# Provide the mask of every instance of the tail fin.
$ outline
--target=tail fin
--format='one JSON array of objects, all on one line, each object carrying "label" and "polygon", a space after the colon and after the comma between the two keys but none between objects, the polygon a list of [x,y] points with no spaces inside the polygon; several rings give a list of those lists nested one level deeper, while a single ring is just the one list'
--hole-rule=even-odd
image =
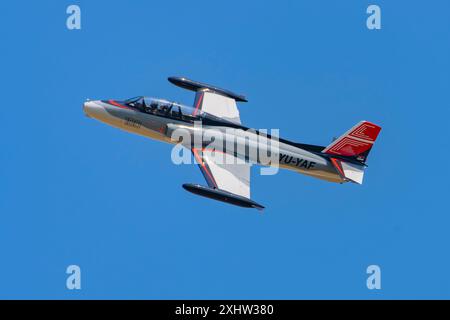
[{"label": "tail fin", "polygon": [[[367,121],[361,121],[325,148],[322,152],[331,156],[336,155],[339,157],[335,158],[331,157],[331,161],[343,179],[352,181],[361,184],[364,173],[364,165],[371,149],[382,127]],[[362,163],[360,165],[353,162],[346,162],[344,156],[355,160]]]},{"label": "tail fin", "polygon": [[382,128],[368,121],[361,121],[333,142],[322,151],[323,153],[355,158],[357,160],[364,163],[365,162],[372,147],[381,129]]}]

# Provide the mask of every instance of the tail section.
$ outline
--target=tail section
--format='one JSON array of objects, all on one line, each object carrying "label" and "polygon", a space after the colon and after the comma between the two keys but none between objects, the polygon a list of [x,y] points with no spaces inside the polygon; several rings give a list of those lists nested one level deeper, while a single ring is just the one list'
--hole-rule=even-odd
[{"label": "tail section", "polygon": [[[362,184],[364,172],[364,165],[371,149],[382,127],[367,121],[361,121],[325,148],[322,152],[331,156],[330,158],[332,163],[343,179],[352,181],[356,183]],[[353,160],[357,160],[357,162],[353,162],[345,161],[345,158],[349,158]],[[338,156],[336,158],[332,157],[334,155]]]},{"label": "tail section", "polygon": [[365,167],[366,166],[353,163],[347,162],[343,160],[334,158],[330,158],[331,161],[334,166],[343,180],[347,181],[351,181],[355,183],[362,184],[364,175],[364,171]]},{"label": "tail section", "polygon": [[355,158],[357,160],[364,163],[381,129],[382,128],[368,121],[361,121],[344,134],[334,141],[321,152],[332,155],[336,155]]}]

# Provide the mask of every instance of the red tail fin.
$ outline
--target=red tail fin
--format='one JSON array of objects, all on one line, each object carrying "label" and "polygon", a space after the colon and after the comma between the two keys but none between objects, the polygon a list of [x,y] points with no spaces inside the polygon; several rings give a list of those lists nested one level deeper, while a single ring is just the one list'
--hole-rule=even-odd
[{"label": "red tail fin", "polygon": [[360,161],[365,162],[370,151],[382,127],[367,121],[361,121],[340,137],[328,146],[322,151],[323,153],[354,157]]}]

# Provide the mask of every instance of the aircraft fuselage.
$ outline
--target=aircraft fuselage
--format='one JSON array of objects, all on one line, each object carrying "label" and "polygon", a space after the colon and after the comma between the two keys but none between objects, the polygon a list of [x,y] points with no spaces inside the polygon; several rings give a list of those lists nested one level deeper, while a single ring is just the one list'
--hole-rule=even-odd
[{"label": "aircraft fuselage", "polygon": [[[303,148],[296,144],[284,139],[277,139],[269,135],[262,134],[256,130],[249,129],[238,124],[232,123],[204,113],[203,115],[182,114],[179,104],[167,101],[168,106],[167,110],[134,109],[121,102],[113,100],[86,101],[83,108],[88,116],[120,129],[156,140],[173,144],[181,142],[173,138],[175,130],[182,130],[191,136],[189,144],[183,140],[181,144],[187,148],[192,148],[192,143],[197,139],[204,139],[204,134],[206,130],[214,136],[214,131],[224,137],[223,152],[232,152],[234,156],[244,159],[253,164],[274,165],[328,181],[341,183],[345,182],[338,173],[328,158],[320,154],[320,150],[316,148]],[[266,152],[267,146],[277,144],[275,157],[279,160],[275,163],[261,163],[260,152]],[[210,141],[202,141],[202,147],[207,148]],[[232,142],[233,146],[232,150],[227,149],[227,142]],[[180,112],[174,112],[172,106],[176,106]]]}]

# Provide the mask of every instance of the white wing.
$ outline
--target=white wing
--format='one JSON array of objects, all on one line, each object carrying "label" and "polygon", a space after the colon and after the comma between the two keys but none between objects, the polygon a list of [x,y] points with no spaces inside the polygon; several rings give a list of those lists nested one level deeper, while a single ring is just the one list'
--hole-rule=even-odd
[{"label": "white wing", "polygon": [[235,99],[210,91],[206,90],[201,90],[196,92],[196,98],[194,104],[195,108],[194,115],[200,110],[208,113],[220,118],[236,123],[240,124],[241,123],[239,111],[237,107]]},{"label": "white wing", "polygon": [[212,150],[207,150],[191,149],[207,182],[210,187],[227,191],[244,197],[250,199],[250,165],[242,161],[231,155]]},{"label": "white wing", "polygon": [[191,80],[184,77],[169,77],[168,80],[172,83],[184,89],[191,90],[196,92],[196,96],[194,104],[195,109],[193,113],[194,116],[201,110],[217,117],[236,123],[241,124],[240,117],[236,102],[248,102],[244,95],[239,95],[228,90],[220,88],[216,86]]}]

